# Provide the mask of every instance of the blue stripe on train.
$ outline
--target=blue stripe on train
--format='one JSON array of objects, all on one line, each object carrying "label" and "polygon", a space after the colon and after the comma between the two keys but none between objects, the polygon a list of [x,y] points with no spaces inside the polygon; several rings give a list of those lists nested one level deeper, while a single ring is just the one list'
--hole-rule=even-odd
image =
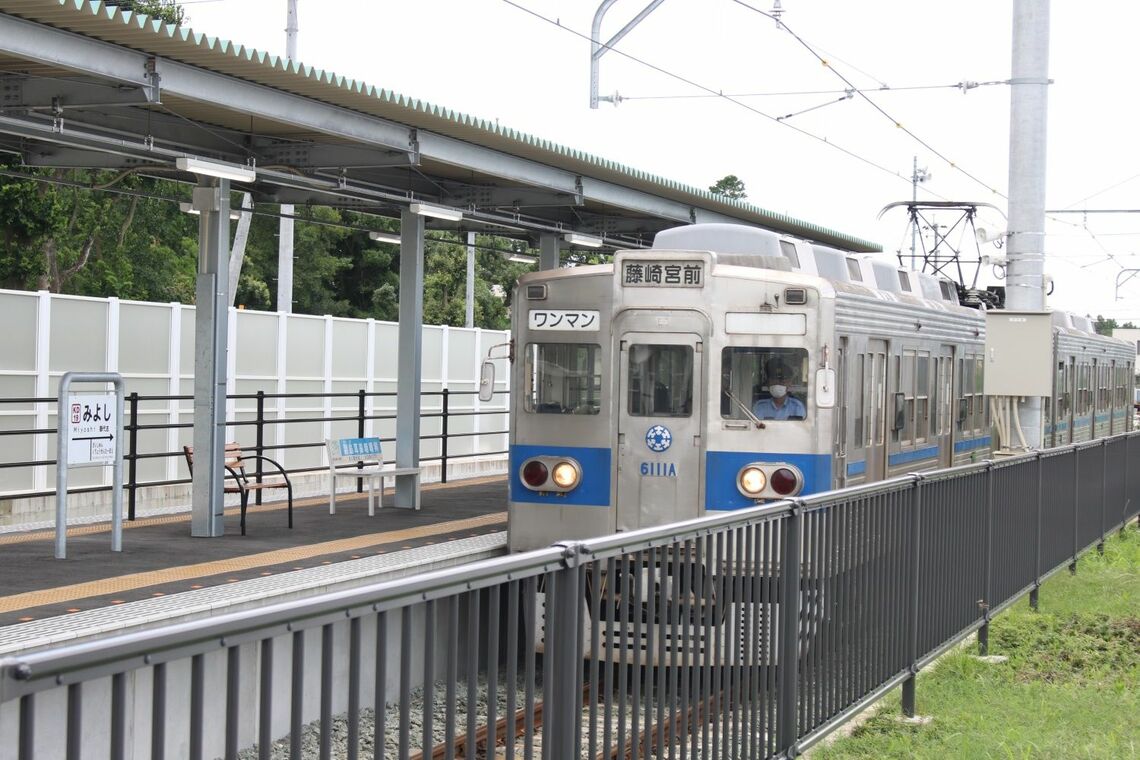
[{"label": "blue stripe on train", "polygon": [[934,458],[938,456],[939,447],[936,445],[907,451],[899,452],[889,455],[888,460],[888,465],[893,466],[903,464],[923,459]]},{"label": "blue stripe on train", "polygon": [[976,438],[956,441],[954,447],[955,453],[960,453],[964,451],[969,451],[978,448],[991,446],[991,436],[983,436]]},{"label": "blue stripe on train", "polygon": [[823,454],[789,454],[722,451],[706,451],[705,500],[706,510],[735,510],[755,506],[754,502],[740,493],[736,486],[737,474],[744,465],[754,462],[783,462],[797,467],[804,474],[805,484],[801,495],[831,490],[831,455]]},{"label": "blue stripe on train", "polygon": [[[543,504],[554,506],[609,506],[611,486],[611,450],[607,448],[597,448],[554,446],[515,445],[510,448],[508,477],[510,501]],[[569,494],[559,495],[538,493],[525,487],[520,480],[519,471],[522,463],[531,457],[540,456],[564,456],[574,458],[583,469],[583,479],[581,485]]]},{"label": "blue stripe on train", "polygon": [[[929,446],[924,448],[890,454],[888,462],[890,466],[908,463],[924,459],[932,459],[938,456],[939,446]],[[989,446],[991,441],[989,435],[977,438],[963,440],[955,442],[955,451],[959,453],[965,451]],[[867,466],[865,460],[847,463],[847,476],[856,476],[865,474]]]}]

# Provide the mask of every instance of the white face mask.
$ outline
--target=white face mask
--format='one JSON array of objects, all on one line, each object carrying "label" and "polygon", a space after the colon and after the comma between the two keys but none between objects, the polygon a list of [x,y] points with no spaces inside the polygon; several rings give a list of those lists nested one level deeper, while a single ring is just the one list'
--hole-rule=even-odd
[{"label": "white face mask", "polygon": [[769,390],[773,398],[779,399],[784,397],[787,393],[787,389],[785,385],[770,385]]}]

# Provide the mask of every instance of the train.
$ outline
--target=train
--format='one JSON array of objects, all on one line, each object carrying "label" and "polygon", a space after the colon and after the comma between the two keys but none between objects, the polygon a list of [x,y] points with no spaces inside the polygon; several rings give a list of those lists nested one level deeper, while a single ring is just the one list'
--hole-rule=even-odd
[{"label": "train", "polygon": [[[758,228],[709,222],[663,230],[648,249],[617,251],[611,263],[534,272],[522,276],[516,286],[511,346],[508,541],[512,552],[644,528],[922,471],[949,467],[992,456],[1002,416],[984,394],[985,303],[971,305],[956,282],[886,261]],[[1043,445],[1049,446],[1089,440],[1132,429],[1133,345],[1097,334],[1084,316],[1052,311],[1052,394],[1042,404]]]}]

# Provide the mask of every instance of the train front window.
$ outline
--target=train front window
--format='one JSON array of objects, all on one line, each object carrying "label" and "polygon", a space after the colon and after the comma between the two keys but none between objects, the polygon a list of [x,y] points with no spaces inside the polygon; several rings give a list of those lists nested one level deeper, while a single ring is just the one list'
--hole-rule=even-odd
[{"label": "train front window", "polygon": [[692,411],[694,354],[692,346],[632,344],[628,352],[628,413],[632,416],[675,417],[689,417]]},{"label": "train front window", "polygon": [[602,362],[600,346],[593,344],[530,343],[526,348],[524,362],[524,409],[529,412],[552,414],[599,414],[600,408]]},{"label": "train front window", "polygon": [[806,348],[748,347],[726,347],[722,352],[722,384],[720,396],[721,416],[726,419],[749,419],[751,414],[759,419],[778,420],[804,420],[807,416],[809,385],[807,381],[808,357]]}]

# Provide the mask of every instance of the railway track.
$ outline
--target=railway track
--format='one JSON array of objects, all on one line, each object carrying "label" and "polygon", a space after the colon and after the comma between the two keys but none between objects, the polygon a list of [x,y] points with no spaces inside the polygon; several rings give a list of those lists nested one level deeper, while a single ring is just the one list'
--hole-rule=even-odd
[{"label": "railway track", "polygon": [[[722,697],[718,694],[706,698],[701,703],[673,711],[661,724],[650,722],[634,736],[627,738],[623,745],[604,748],[596,753],[592,760],[633,760],[634,756],[648,757],[658,752],[658,739],[663,733],[670,737],[669,741],[683,743],[715,714]],[[422,752],[411,755],[411,760],[482,760],[486,758],[504,758],[512,760],[506,753],[510,738],[517,740],[525,736],[528,707],[524,706],[516,710],[512,716],[504,716],[495,722],[495,747],[490,753],[488,746],[491,733],[489,724],[483,724],[470,736],[466,732],[450,741],[438,742],[427,755]],[[538,701],[533,705],[532,720],[532,737],[541,737],[544,712],[544,701]],[[591,688],[587,683],[582,689],[583,721],[588,717]],[[534,758],[541,754],[540,747],[534,747]],[[468,753],[468,747],[474,744],[474,752]],[[516,748],[515,757],[521,757],[521,751]]]}]

